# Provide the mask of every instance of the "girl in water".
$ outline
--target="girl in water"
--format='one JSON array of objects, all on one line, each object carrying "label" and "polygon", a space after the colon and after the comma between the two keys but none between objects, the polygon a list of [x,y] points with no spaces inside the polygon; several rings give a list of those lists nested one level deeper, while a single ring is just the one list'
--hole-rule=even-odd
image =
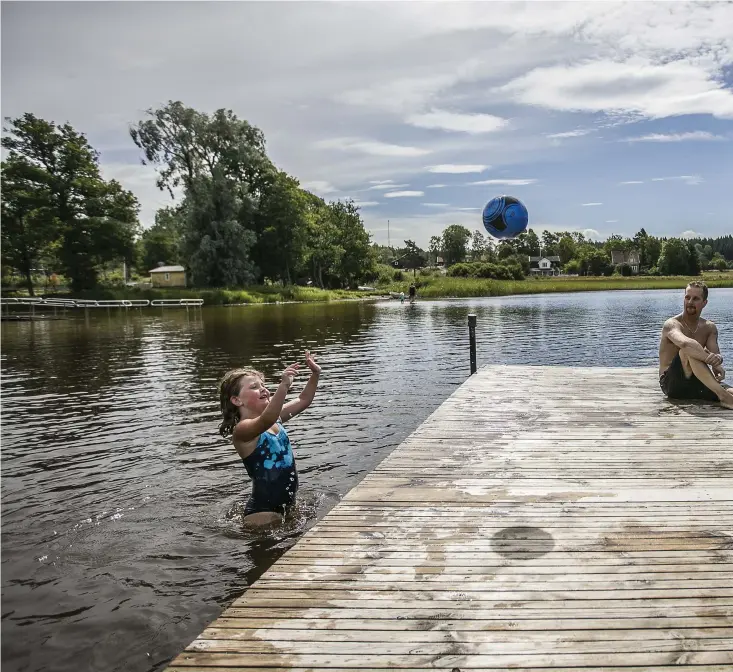
[{"label": "girl in water", "polygon": [[220,383],[220,400],[223,419],[219,429],[221,435],[226,438],[231,436],[235,448],[242,459],[248,474],[252,480],[252,493],[245,507],[245,521],[248,525],[261,526],[281,521],[283,515],[294,505],[298,484],[298,478],[294,455],[283,423],[308,408],[314,399],[321,369],[307,350],[304,361],[311,372],[310,379],[297,399],[284,405],[286,396],[298,372],[299,364],[292,364],[284,370],[280,384],[272,397],[265,384],[263,374],[251,369],[237,369],[227,372]]}]

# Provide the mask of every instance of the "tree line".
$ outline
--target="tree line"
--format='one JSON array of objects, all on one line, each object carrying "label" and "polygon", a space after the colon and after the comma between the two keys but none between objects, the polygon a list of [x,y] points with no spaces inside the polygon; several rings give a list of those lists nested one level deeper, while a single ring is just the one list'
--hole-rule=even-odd
[{"label": "tree line", "polygon": [[497,242],[477,230],[473,231],[459,225],[451,225],[444,230],[441,236],[432,236],[426,250],[420,248],[412,241],[405,241],[405,247],[394,250],[383,246],[375,246],[379,262],[410,269],[437,264],[439,260],[450,269],[460,264],[451,274],[503,278],[516,277],[516,266],[522,267],[525,276],[529,271],[529,257],[559,257],[558,265],[565,273],[598,276],[616,273],[629,275],[633,271],[627,262],[613,264],[612,251],[628,252],[635,250],[639,256],[639,272],[648,275],[697,275],[703,270],[725,270],[733,267],[733,236],[729,235],[718,238],[695,238],[685,239],[650,236],[643,228],[632,238],[613,235],[603,242],[590,240],[582,233],[574,231],[557,232],[543,231],[540,237],[532,228],[513,239]]},{"label": "tree line", "polygon": [[105,181],[100,174],[99,155],[83,135],[67,124],[59,126],[30,114],[7,120],[2,145],[8,152],[2,164],[2,257],[4,273],[10,267],[23,276],[31,294],[33,270],[40,266],[57,270],[68,278],[73,291],[95,288],[105,264],[124,261],[143,275],[160,264],[182,264],[197,287],[235,287],[268,282],[313,284],[326,288],[351,287],[374,273],[375,258],[357,206],[351,201],[327,202],[301,187],[295,178],[278,169],[266,154],[264,133],[228,110],[220,109],[209,116],[175,101],[160,108],[148,110],[144,119],[130,127],[131,139],[142,151],[142,162],[156,167],[158,189],[183,195],[178,204],[157,211],[153,226],[143,231],[139,223],[139,202],[115,180]]},{"label": "tree line", "polygon": [[373,244],[353,200],[329,202],[302,188],[297,179],[278,169],[267,155],[264,133],[225,108],[207,115],[176,101],[146,112],[144,118],[130,127],[131,141],[140,149],[143,163],[155,166],[158,189],[183,195],[177,204],[158,210],[153,226],[143,230],[139,222],[139,204],[134,194],[115,181],[102,179],[98,155],[85,136],[68,124],[57,125],[29,113],[6,121],[2,143],[7,155],[2,163],[2,253],[3,277],[11,268],[23,277],[32,294],[34,272],[40,267],[65,275],[73,291],[95,289],[107,267],[124,262],[143,276],[160,264],[183,264],[193,285],[200,287],[237,287],[262,283],[305,284],[309,282],[324,288],[347,288],[381,279],[386,267],[418,268],[436,263],[440,257],[447,267],[466,262],[481,263],[470,271],[488,277],[522,277],[529,272],[529,256],[558,256],[565,272],[597,276],[614,272],[610,256],[611,249],[636,249],[641,257],[641,271],[653,274],[696,274],[707,268],[723,269],[733,264],[733,236],[685,240],[649,236],[642,228],[632,239],[613,236],[603,243],[591,241],[578,232],[542,233],[541,238],[532,229],[512,240],[496,243],[480,232],[453,224],[431,239],[425,251],[408,239],[402,248],[389,248]]}]

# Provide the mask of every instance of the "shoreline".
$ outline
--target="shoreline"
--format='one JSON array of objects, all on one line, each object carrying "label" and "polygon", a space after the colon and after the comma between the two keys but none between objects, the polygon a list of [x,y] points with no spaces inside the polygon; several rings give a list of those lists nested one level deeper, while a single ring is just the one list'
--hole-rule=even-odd
[{"label": "shoreline", "polygon": [[[708,272],[696,277],[682,276],[580,277],[582,276],[535,278],[515,281],[434,276],[416,276],[418,299],[454,299],[601,291],[681,289],[691,280],[704,280],[710,289],[733,288],[733,272]],[[407,299],[407,289],[413,280],[409,279],[367,292],[350,290],[325,290],[309,287],[251,287],[240,289],[147,288],[105,288],[74,294],[70,292],[38,292],[37,296],[103,300],[126,299],[204,298],[204,306],[235,306],[389,300],[390,294],[404,291]]]}]

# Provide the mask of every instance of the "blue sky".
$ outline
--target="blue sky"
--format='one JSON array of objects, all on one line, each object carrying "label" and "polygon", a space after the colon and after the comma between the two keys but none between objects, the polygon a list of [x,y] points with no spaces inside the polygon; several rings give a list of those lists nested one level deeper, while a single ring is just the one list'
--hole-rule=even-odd
[{"label": "blue sky", "polygon": [[327,199],[352,197],[362,204],[362,216],[375,241],[386,244],[389,219],[393,245],[409,237],[424,246],[450,223],[481,230],[480,210],[495,194],[510,193],[526,202],[534,230],[578,230],[601,240],[614,232],[631,236],[642,226],[652,234],[718,236],[733,233],[733,8],[730,3],[645,2],[421,3],[417,2],[293,3],[32,3],[2,4],[2,116],[30,111],[58,122],[68,121],[85,133],[100,152],[105,177],[115,177],[140,198],[143,225],[152,224],[155,210],[171,201],[155,188],[153,169],[142,166],[126,129],[148,109],[174,98],[205,112],[226,106],[265,131],[270,157],[307,187]]}]

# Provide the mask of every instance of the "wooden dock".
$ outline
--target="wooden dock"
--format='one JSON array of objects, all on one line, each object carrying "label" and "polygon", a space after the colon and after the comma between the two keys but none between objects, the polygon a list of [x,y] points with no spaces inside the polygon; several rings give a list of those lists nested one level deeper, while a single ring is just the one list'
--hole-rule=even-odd
[{"label": "wooden dock", "polygon": [[730,672],[733,668],[733,412],[694,402],[670,403],[659,391],[656,369],[490,366],[472,376],[414,432],[172,662],[168,672],[281,670],[555,670],[589,670]]}]

